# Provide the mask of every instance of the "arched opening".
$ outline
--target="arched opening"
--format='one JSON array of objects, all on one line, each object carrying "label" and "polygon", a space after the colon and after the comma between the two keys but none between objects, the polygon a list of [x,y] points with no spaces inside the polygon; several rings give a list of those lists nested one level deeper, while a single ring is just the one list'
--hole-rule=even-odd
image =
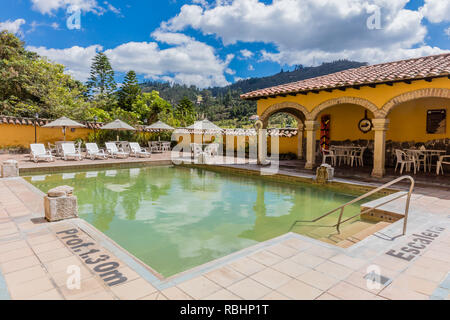
[{"label": "arched opening", "polygon": [[[436,165],[440,155],[450,154],[450,121],[448,120],[450,108],[450,90],[448,90],[448,97],[419,97],[414,99],[412,95],[407,99],[399,99],[397,104],[390,103],[384,108],[389,122],[389,127],[386,133],[386,167],[394,168],[397,161],[395,153],[396,148],[405,151],[425,147],[428,151],[435,150],[436,152],[427,155],[428,159],[427,172],[436,173]],[[444,173],[446,172],[447,180],[450,175],[450,168],[444,168]],[[424,172],[423,164],[420,169],[420,172]]]},{"label": "arched opening", "polygon": [[[370,108],[356,103],[347,103],[346,100],[336,100],[336,104],[326,103],[313,110],[312,115],[314,116],[313,120],[319,123],[315,132],[315,156],[323,161],[324,153],[325,155],[330,148],[337,157],[335,165],[344,166],[351,165],[351,152],[355,155],[359,152],[358,147],[362,150],[362,161],[354,159],[353,165],[363,167],[370,171],[373,163],[374,135],[371,122],[375,117],[377,108],[375,106]],[[353,150],[349,147],[355,147]]]},{"label": "arched opening", "polygon": [[[304,137],[303,133],[306,116],[307,111],[306,108],[298,104],[289,102],[273,105],[266,109],[260,117],[260,119],[263,123],[263,129],[279,129],[284,134],[277,136],[279,149],[277,153],[288,158],[295,158],[302,159],[304,156]],[[268,146],[272,145],[270,135],[268,138]]]}]

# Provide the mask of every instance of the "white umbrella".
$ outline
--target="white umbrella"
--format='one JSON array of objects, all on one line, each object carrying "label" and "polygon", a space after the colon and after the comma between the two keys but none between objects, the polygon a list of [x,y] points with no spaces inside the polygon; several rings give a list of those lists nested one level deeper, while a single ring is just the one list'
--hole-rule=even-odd
[{"label": "white umbrella", "polygon": [[205,120],[197,121],[192,125],[186,128],[189,129],[200,130],[217,131],[221,131],[222,129],[210,121],[206,119],[203,119]]},{"label": "white umbrella", "polygon": [[161,121],[157,121],[157,122],[150,125],[146,127],[145,128],[145,129],[152,130],[174,130],[174,128]]},{"label": "white umbrella", "polygon": [[84,127],[86,126],[82,124],[72,120],[66,117],[62,117],[45,125],[43,127],[49,128],[62,127],[63,129],[64,137],[64,141],[66,141],[66,128],[79,128]]},{"label": "white umbrella", "polygon": [[[157,122],[150,125],[145,128],[145,129],[153,131],[161,131],[165,130],[170,131],[170,130],[174,130],[176,129],[172,127],[161,121],[157,121]],[[160,136],[158,136],[158,141],[160,141]]]},{"label": "white umbrella", "polygon": [[[105,130],[127,131],[136,131],[136,129],[124,122],[118,119],[116,119],[116,120],[108,124],[107,124],[100,128],[100,129]],[[119,135],[117,132],[117,141],[119,141]]]}]

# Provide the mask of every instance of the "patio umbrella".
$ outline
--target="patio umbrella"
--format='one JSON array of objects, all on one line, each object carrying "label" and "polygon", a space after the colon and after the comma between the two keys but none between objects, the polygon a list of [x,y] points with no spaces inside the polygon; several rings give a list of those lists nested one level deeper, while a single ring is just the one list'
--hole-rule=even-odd
[{"label": "patio umbrella", "polygon": [[116,130],[117,132],[117,141],[119,141],[119,131],[136,131],[136,129],[124,122],[118,119],[116,119],[116,120],[108,124],[107,124],[100,128],[100,129],[105,130]]},{"label": "patio umbrella", "polygon": [[150,125],[145,128],[145,129],[152,130],[174,130],[174,128],[161,121],[157,121],[157,122]]},{"label": "patio umbrella", "polygon": [[186,128],[189,129],[200,130],[217,131],[221,131],[222,129],[210,121],[206,119],[203,119],[205,120],[197,121],[192,125]]},{"label": "patio umbrella", "polygon": [[54,128],[59,127],[63,128],[64,137],[64,141],[66,141],[66,128],[82,128],[86,126],[82,124],[72,120],[66,117],[62,117],[45,125],[42,127],[49,128]]},{"label": "patio umbrella", "polygon": [[[176,129],[172,127],[161,121],[157,121],[157,122],[150,125],[145,128],[145,129],[153,131],[161,131],[168,130],[166,131],[174,130]],[[158,136],[158,140],[160,140],[160,136]]]}]

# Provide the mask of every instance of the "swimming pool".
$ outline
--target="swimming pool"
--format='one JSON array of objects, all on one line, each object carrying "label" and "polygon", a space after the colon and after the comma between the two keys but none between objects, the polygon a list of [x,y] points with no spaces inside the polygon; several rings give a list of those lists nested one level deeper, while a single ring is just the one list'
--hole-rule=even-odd
[{"label": "swimming pool", "polygon": [[[308,184],[272,182],[253,177],[231,175],[200,169],[180,167],[145,167],[141,168],[79,172],[28,176],[24,178],[44,192],[56,186],[67,185],[74,187],[74,191],[78,198],[79,216],[93,225],[138,258],[166,277],[194,267],[288,232],[293,220],[310,220],[356,197],[346,192],[338,192]],[[344,211],[347,217],[360,211],[358,203]]]}]

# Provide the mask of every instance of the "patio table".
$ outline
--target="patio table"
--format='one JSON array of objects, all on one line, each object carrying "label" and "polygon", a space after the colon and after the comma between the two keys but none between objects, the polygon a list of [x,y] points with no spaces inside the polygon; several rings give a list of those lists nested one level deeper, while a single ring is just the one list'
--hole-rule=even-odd
[{"label": "patio table", "polygon": [[406,151],[411,153],[420,152],[426,155],[426,159],[427,163],[428,171],[431,172],[431,169],[433,165],[432,162],[432,158],[435,157],[439,158],[440,155],[446,153],[446,150],[432,150],[424,149],[426,150],[416,149],[406,149]]},{"label": "patio table", "polygon": [[348,163],[349,158],[354,150],[355,151],[360,149],[363,147],[357,146],[330,146],[330,150],[334,150],[335,152],[336,157],[339,158],[339,164],[340,166],[340,161],[343,157],[344,161],[344,165],[346,163]]}]

